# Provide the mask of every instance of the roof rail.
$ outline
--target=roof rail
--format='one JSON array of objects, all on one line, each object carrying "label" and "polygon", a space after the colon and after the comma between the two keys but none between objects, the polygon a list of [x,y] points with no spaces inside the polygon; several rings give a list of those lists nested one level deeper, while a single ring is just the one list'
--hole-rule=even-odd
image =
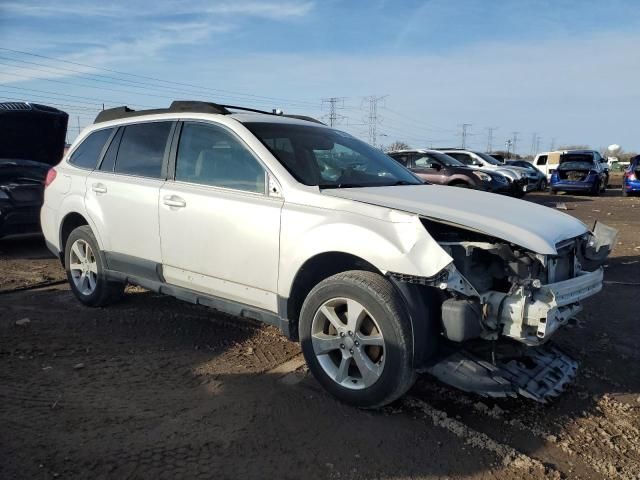
[{"label": "roof rail", "polygon": [[217,104],[209,102],[199,101],[181,100],[172,102],[169,108],[161,109],[139,110],[135,110],[125,106],[117,107],[101,111],[95,118],[94,123],[99,123],[124,118],[153,114],[171,113],[180,112],[201,113],[220,114],[225,115],[233,113],[229,110],[238,110],[269,115],[282,116],[300,119],[322,124],[325,124],[311,117],[298,115],[287,115],[275,110],[271,112],[250,108],[238,106]]},{"label": "roof rail", "polygon": [[125,106],[117,107],[101,111],[95,118],[94,123],[99,123],[119,119],[139,116],[153,114],[157,114],[179,112],[206,113],[225,114],[231,113],[223,106],[213,103],[198,101],[173,101],[169,108],[144,110],[135,110]]}]

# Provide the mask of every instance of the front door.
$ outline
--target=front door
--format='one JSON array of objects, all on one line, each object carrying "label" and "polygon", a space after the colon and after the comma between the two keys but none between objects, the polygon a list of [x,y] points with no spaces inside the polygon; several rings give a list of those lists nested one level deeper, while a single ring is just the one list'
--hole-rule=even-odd
[{"label": "front door", "polygon": [[170,180],[160,189],[159,212],[163,275],[168,283],[272,311],[277,311],[277,289],[279,250],[280,214],[284,200],[268,196],[266,186],[266,170],[239,137],[224,126],[206,122],[186,122],[182,127],[175,161],[175,180]]},{"label": "front door", "polygon": [[445,184],[447,180],[444,170],[444,166],[437,160],[426,154],[418,154],[413,161],[412,170],[422,178],[434,184]]}]

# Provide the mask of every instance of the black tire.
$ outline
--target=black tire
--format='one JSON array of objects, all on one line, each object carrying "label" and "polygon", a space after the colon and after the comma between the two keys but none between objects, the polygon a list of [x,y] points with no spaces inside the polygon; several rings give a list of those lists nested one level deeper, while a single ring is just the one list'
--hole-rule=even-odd
[{"label": "black tire", "polygon": [[596,184],[594,184],[590,192],[592,196],[599,196],[601,192],[601,184],[599,180]]},{"label": "black tire", "polygon": [[[413,355],[413,339],[411,323],[401,296],[389,281],[379,274],[363,271],[350,271],[337,274],[324,280],[313,288],[303,303],[300,315],[300,334],[302,350],[310,370],[321,385],[329,392],[340,400],[351,405],[363,408],[375,408],[383,406],[402,396],[415,382],[416,374],[412,365]],[[372,385],[358,390],[347,388],[334,381],[324,370],[315,353],[311,337],[313,320],[316,313],[326,302],[337,298],[346,298],[358,301],[375,319],[380,328],[384,341],[384,365],[379,377]]]},{"label": "black tire", "polygon": [[546,191],[548,186],[548,183],[546,179],[542,179],[540,183],[540,191]]},{"label": "black tire", "polygon": [[[117,301],[121,299],[124,293],[124,283],[111,281],[106,278],[105,273],[105,267],[106,263],[103,252],[100,249],[90,226],[84,225],[73,230],[69,236],[65,245],[65,268],[68,282],[74,295],[84,304],[91,307],[101,307]],[[70,267],[71,263],[71,252],[73,244],[79,240],[85,241],[91,248],[97,268],[95,288],[90,294],[86,294],[79,290],[74,281]]]}]

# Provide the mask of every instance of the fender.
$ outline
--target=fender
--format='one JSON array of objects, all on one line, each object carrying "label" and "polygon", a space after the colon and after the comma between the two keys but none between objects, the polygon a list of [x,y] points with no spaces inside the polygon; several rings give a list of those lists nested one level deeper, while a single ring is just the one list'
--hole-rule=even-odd
[{"label": "fender", "polygon": [[363,259],[383,273],[391,272],[424,277],[431,277],[436,275],[453,260],[427,232],[417,215],[406,214],[390,210],[387,219],[374,218],[343,211],[338,212],[297,205],[285,205],[282,212],[282,218],[278,290],[278,294],[283,297],[288,297],[296,274],[302,265],[310,258],[322,253],[337,252],[349,254]]}]

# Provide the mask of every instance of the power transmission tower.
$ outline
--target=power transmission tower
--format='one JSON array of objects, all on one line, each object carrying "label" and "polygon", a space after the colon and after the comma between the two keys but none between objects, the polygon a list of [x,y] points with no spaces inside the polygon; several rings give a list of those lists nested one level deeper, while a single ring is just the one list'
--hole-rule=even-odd
[{"label": "power transmission tower", "polygon": [[554,138],[556,137],[552,138],[550,145],[550,151],[556,150],[555,149],[556,138]]},{"label": "power transmission tower", "polygon": [[461,126],[462,129],[461,134],[461,148],[464,149],[466,148],[466,141],[468,134],[468,129],[473,125],[469,123],[463,123]]},{"label": "power transmission tower", "polygon": [[324,116],[329,120],[329,126],[333,127],[333,126],[337,125],[339,121],[345,118],[344,116],[337,113],[337,110],[344,107],[344,97],[330,97],[328,98],[322,99],[322,105],[328,104],[329,108],[329,114]]},{"label": "power transmission tower", "polygon": [[487,129],[488,133],[487,146],[487,153],[491,153],[493,150],[493,132],[499,127],[488,127]]},{"label": "power transmission tower", "polygon": [[379,117],[377,112],[378,108],[378,102],[382,101],[387,96],[378,96],[373,95],[364,98],[369,104],[369,111],[367,119],[368,125],[368,136],[369,142],[372,146],[376,147],[377,141],[377,128],[379,120]]},{"label": "power transmission tower", "polygon": [[532,136],[531,151],[531,156],[534,156],[536,152],[536,146],[538,142],[538,137],[537,132],[534,132]]},{"label": "power transmission tower", "polygon": [[536,139],[536,145],[535,154],[537,154],[540,150],[540,146],[542,138],[539,135]]},{"label": "power transmission tower", "polygon": [[513,132],[512,133],[513,137],[512,138],[512,152],[515,158],[516,156],[517,143],[518,139],[518,134],[521,132],[515,131]]}]

